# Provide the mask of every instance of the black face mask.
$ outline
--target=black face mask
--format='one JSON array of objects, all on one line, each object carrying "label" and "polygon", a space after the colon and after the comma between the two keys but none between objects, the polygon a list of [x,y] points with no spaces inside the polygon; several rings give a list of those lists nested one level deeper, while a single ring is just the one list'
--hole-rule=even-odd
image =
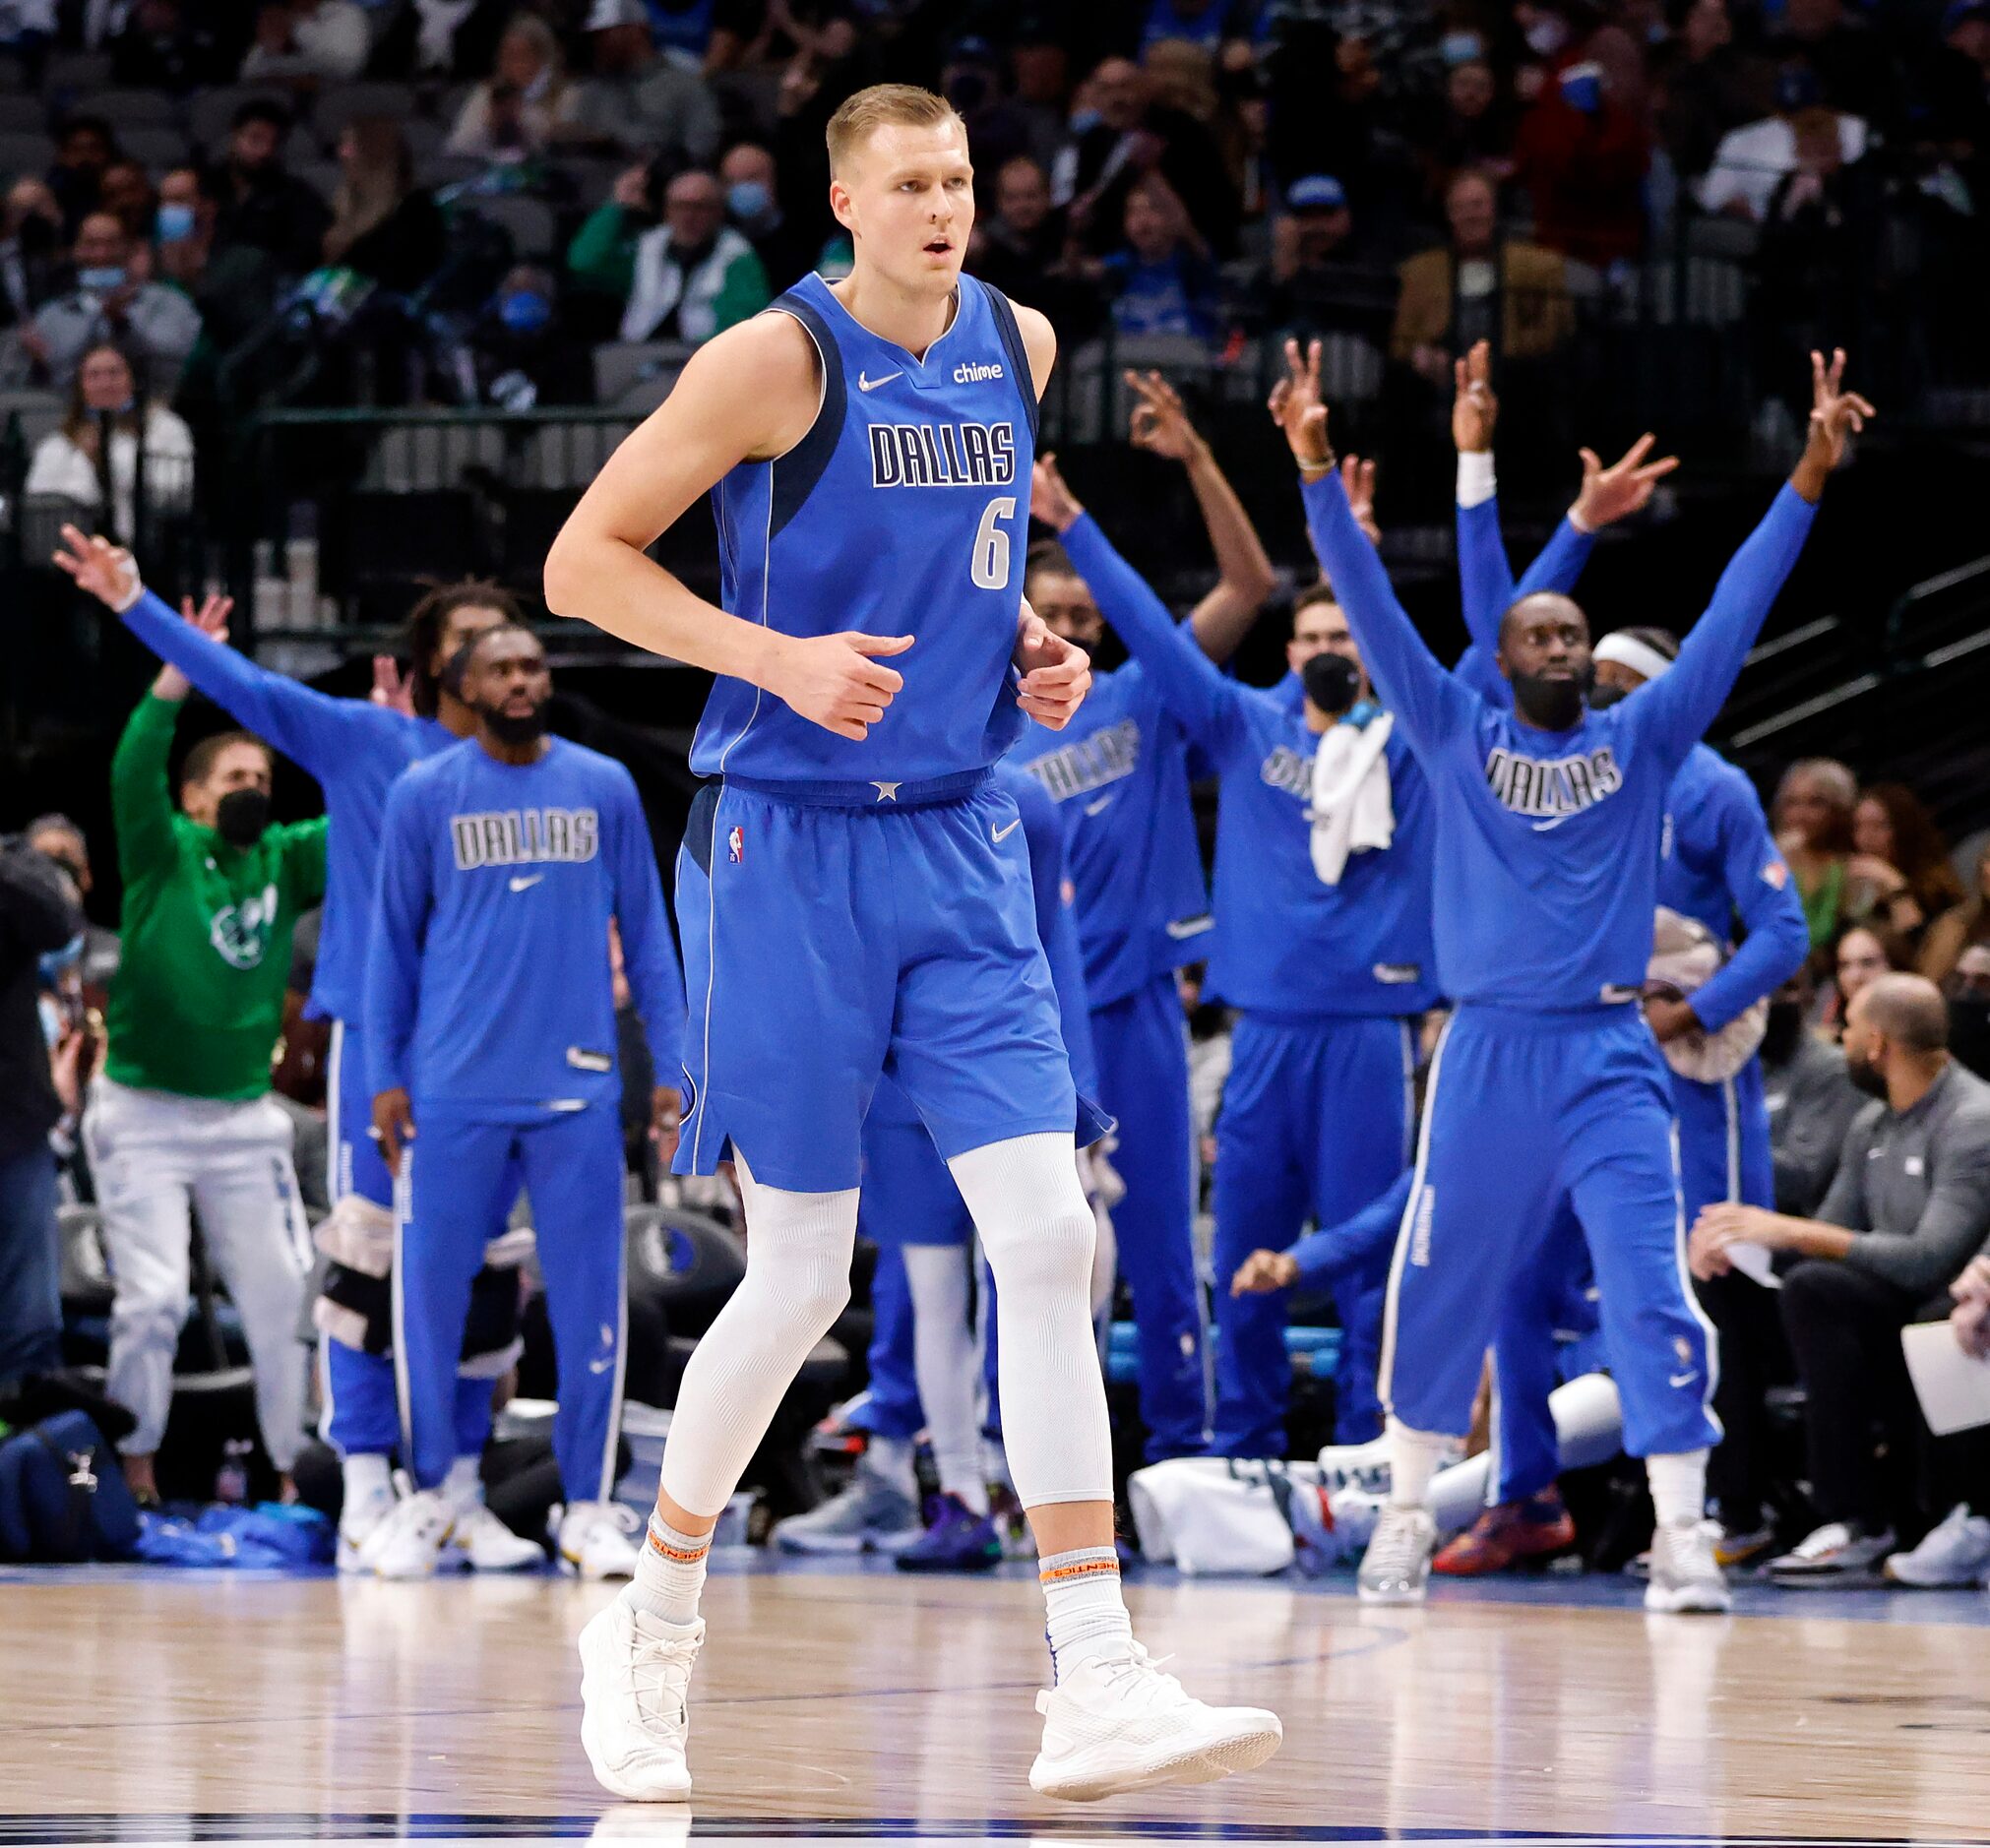
[{"label": "black face mask", "polygon": [[269,795],[256,788],[239,788],[226,793],[218,801],[215,827],[224,841],[238,848],[250,848],[261,838],[270,822],[271,800]]},{"label": "black face mask", "polygon": [[1336,653],[1324,651],[1314,655],[1305,662],[1300,671],[1306,697],[1313,705],[1332,716],[1338,717],[1355,704],[1359,690],[1359,672],[1351,661]]},{"label": "black face mask", "polygon": [[515,715],[485,707],[475,708],[479,719],[499,742],[509,746],[521,746],[534,742],[543,737],[547,728],[546,705],[542,703],[524,715]]},{"label": "black face mask", "polygon": [[1527,723],[1543,730],[1566,731],[1574,728],[1581,722],[1589,686],[1585,680],[1574,678],[1553,679],[1541,676],[1515,674],[1511,679],[1517,710]]},{"label": "black face mask", "polygon": [[1629,696],[1629,690],[1616,685],[1592,683],[1586,694],[1586,704],[1591,711],[1602,711],[1619,704]]},{"label": "black face mask", "polygon": [[1990,998],[1969,995],[1953,998],[1949,1004],[1949,1042],[1951,1051],[1959,1063],[1980,1077],[1990,1071]]},{"label": "black face mask", "polygon": [[1772,1065],[1785,1064],[1796,1050],[1804,1029],[1804,1009],[1799,1002],[1773,999],[1769,1004],[1762,1053],[1763,1058]]},{"label": "black face mask", "polygon": [[1889,1095],[1885,1078],[1874,1062],[1846,1053],[1846,1075],[1856,1088],[1869,1096],[1884,1099]]}]

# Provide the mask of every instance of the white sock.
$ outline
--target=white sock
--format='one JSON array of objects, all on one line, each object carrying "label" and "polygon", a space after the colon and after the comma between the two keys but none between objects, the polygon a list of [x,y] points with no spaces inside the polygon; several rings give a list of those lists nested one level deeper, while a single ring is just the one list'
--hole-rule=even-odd
[{"label": "white sock", "polygon": [[440,1490],[443,1499],[455,1509],[466,1510],[483,1502],[483,1488],[480,1478],[480,1457],[466,1454],[454,1460]]},{"label": "white sock", "polygon": [[659,1512],[652,1511],[647,1538],[630,1583],[619,1594],[634,1608],[663,1622],[681,1626],[695,1623],[713,1538],[711,1530],[701,1535],[688,1535],[666,1523]]},{"label": "white sock", "polygon": [[1690,1451],[1647,1457],[1647,1473],[1659,1524],[1675,1527],[1696,1524],[1704,1517],[1708,1451],[1703,1448]]},{"label": "white sock", "polygon": [[747,1213],[747,1272],[686,1364],[666,1443],[660,1477],[664,1491],[677,1506],[690,1511],[722,1511],[790,1383],[848,1300],[858,1191],[807,1194],[766,1187],[755,1181],[743,1154],[735,1163]]},{"label": "white sock", "polygon": [[906,1245],[902,1251],[914,1317],[915,1378],[926,1420],[941,1491],[958,1496],[975,1514],[987,1513],[986,1489],[979,1463],[976,1403],[981,1359],[968,1321],[967,1256],[960,1247]]},{"label": "white sock", "polygon": [[392,1500],[394,1492],[390,1460],[386,1455],[375,1453],[348,1453],[342,1458],[344,1509],[351,1509],[376,1499]]},{"label": "white sock", "polygon": [[1442,1434],[1425,1433],[1408,1427],[1392,1415],[1387,1422],[1386,1433],[1391,1464],[1391,1487],[1388,1499],[1392,1505],[1406,1508],[1429,1508],[1431,1484],[1446,1445]]},{"label": "white sock", "polygon": [[1039,1559],[1039,1576],[1046,1600],[1046,1638],[1053,1660],[1053,1679],[1061,1681],[1067,1671],[1085,1661],[1120,1658],[1129,1654],[1132,1640],[1130,1617],[1123,1603],[1120,1569],[1115,1548],[1109,1547],[1070,1550]]},{"label": "white sock", "polygon": [[862,1460],[868,1472],[882,1479],[912,1501],[918,1500],[914,1442],[909,1439],[872,1434],[867,1442]]},{"label": "white sock", "polygon": [[1011,1139],[957,1155],[948,1163],[981,1238],[999,1291],[1000,1382],[1005,1443],[1016,1488],[1026,1509],[1053,1502],[1110,1502],[1112,1495],[1111,1445],[1102,1375],[1089,1317],[1089,1285],[1096,1225],[1078,1179],[1073,1135],[1045,1133]]}]

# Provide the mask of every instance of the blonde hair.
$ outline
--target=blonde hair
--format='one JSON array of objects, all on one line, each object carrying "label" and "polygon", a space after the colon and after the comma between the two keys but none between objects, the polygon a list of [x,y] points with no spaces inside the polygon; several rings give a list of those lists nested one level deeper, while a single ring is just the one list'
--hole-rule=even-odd
[{"label": "blonde hair", "polygon": [[887,126],[936,127],[951,122],[961,126],[964,138],[964,124],[953,106],[937,93],[916,86],[886,84],[869,87],[852,94],[838,107],[827,125],[826,140],[832,174],[838,174],[877,129]]}]

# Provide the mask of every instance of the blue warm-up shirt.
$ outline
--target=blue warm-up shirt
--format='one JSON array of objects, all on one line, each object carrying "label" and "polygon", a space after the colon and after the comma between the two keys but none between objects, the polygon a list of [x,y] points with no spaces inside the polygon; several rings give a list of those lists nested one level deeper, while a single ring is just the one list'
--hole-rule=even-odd
[{"label": "blue warm-up shirt", "polygon": [[364,701],[330,696],[260,666],[187,623],[154,593],[146,590],[122,620],[143,645],[182,673],[197,690],[315,778],[323,790],[328,820],[324,909],[309,1013],[356,1023],[362,1013],[367,945],[383,820],[390,788],[410,764],[456,745],[458,740],[434,718],[415,718]]},{"label": "blue warm-up shirt", "polygon": [[1564,733],[1545,732],[1488,702],[1437,662],[1399,604],[1371,543],[1355,524],[1339,481],[1330,475],[1302,484],[1313,539],[1377,686],[1430,780],[1437,818],[1434,907],[1438,961],[1456,1001],[1534,1012],[1577,1010],[1635,999],[1646,976],[1657,893],[1658,842],[1670,782],[1719,708],[1806,538],[1816,510],[1787,486],[1729,565],[1670,672]]},{"label": "blue warm-up shirt", "polygon": [[[1701,923],[1722,944],[1731,940],[1737,916],[1747,935],[1731,958],[1689,1000],[1703,1026],[1716,1031],[1779,986],[1809,954],[1808,931],[1796,887],[1773,840],[1757,792],[1747,776],[1705,744],[1695,744],[1668,791],[1661,829],[1658,902]],[[1459,548],[1463,614],[1480,673],[1472,679],[1461,661],[1460,672],[1492,703],[1511,707],[1511,686],[1492,664],[1500,621],[1515,601],[1537,590],[1572,591],[1589,556],[1592,541],[1565,520],[1516,587],[1498,519],[1496,497],[1459,511]]]},{"label": "blue warm-up shirt", "polygon": [[1031,719],[1007,762],[1021,764],[1052,798],[1061,821],[1089,1004],[1095,1008],[1115,1003],[1203,953],[1199,943],[1212,926],[1190,794],[1187,739],[1150,674],[1136,661],[1097,677],[1069,726],[1056,732]]},{"label": "blue warm-up shirt", "polygon": [[684,1030],[684,997],[650,836],[633,779],[621,764],[564,739],[552,738],[538,763],[521,767],[498,762],[473,738],[412,768],[395,784],[387,805],[363,1017],[372,1091],[406,1088],[416,1106],[520,1122],[618,1096],[615,1015],[608,938],[611,917],[620,927],[625,972],[660,1071],[672,1069]]},{"label": "blue warm-up shirt", "polygon": [[1111,623],[1189,738],[1209,753],[1221,776],[1215,857],[1213,940],[1207,987],[1212,995],[1243,1010],[1281,1015],[1402,1016],[1432,1007],[1439,995],[1430,926],[1432,813],[1428,789],[1398,727],[1385,747],[1395,810],[1394,840],[1387,850],[1354,852],[1337,886],[1320,881],[1311,859],[1310,781],[1319,739],[1283,693],[1241,685],[1220,672],[1086,515],[1062,536],[1067,550]]}]

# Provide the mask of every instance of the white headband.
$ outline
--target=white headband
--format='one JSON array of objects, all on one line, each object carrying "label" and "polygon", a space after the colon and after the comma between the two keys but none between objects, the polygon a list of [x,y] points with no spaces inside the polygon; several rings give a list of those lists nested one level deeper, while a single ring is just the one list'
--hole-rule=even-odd
[{"label": "white headband", "polygon": [[1596,663],[1613,662],[1631,669],[1648,681],[1660,677],[1673,666],[1674,662],[1649,645],[1623,631],[1607,634],[1593,648],[1592,659]]}]

